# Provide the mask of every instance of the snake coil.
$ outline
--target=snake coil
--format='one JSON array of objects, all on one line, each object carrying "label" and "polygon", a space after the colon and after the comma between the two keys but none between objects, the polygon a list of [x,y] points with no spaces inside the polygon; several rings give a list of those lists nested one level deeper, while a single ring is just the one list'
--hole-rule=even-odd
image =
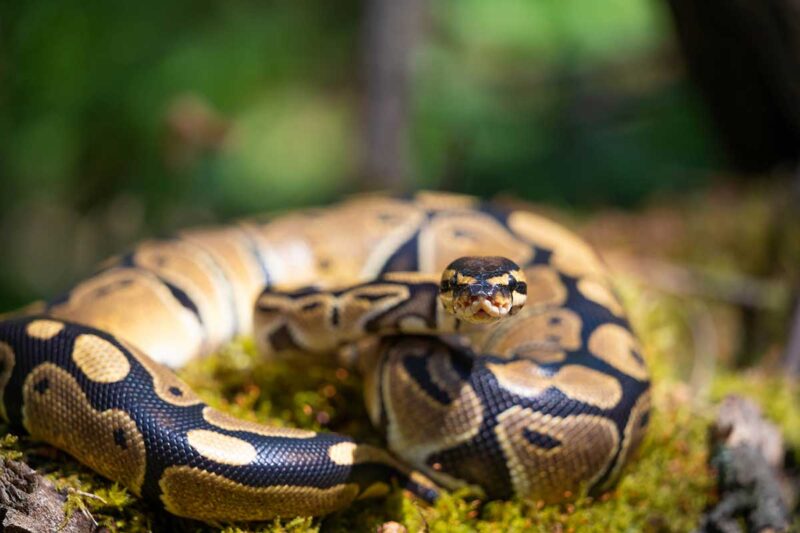
[{"label": "snake coil", "polygon": [[[387,494],[392,478],[426,499],[435,499],[441,487],[472,486],[490,498],[530,497],[552,502],[584,489],[597,490],[612,484],[644,435],[649,413],[649,376],[639,347],[597,255],[586,243],[556,224],[525,210],[506,210],[463,196],[422,193],[411,199],[359,197],[330,208],[289,213],[266,221],[244,221],[231,227],[187,230],[168,240],[147,241],[102,266],[100,270],[48,304],[44,313],[0,321],[0,418],[73,455],[95,471],[128,487],[134,494],[160,501],[173,514],[204,520],[263,520],[278,516],[323,515],[349,505],[354,499]],[[253,334],[266,358],[288,357],[298,353],[328,354],[344,346],[357,347],[369,417],[385,434],[390,453],[335,434],[267,426],[239,420],[206,405],[169,368],[216,349],[236,336]],[[491,278],[510,285],[517,304],[490,298],[474,305],[449,291],[469,277],[469,263],[451,264],[455,258],[498,255],[520,271],[497,259]],[[469,324],[508,310],[508,316],[492,324]],[[474,313],[474,321],[453,316],[452,310]]]}]

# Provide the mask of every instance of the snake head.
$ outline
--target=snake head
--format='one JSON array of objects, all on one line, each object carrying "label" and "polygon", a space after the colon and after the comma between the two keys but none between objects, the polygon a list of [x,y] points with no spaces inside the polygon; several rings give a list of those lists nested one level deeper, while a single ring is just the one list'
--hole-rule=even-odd
[{"label": "snake head", "polygon": [[446,311],[469,323],[484,324],[493,322],[514,314],[523,306],[526,300],[527,288],[525,275],[517,264],[507,258],[492,256],[461,257],[449,264],[442,274],[439,296]]}]

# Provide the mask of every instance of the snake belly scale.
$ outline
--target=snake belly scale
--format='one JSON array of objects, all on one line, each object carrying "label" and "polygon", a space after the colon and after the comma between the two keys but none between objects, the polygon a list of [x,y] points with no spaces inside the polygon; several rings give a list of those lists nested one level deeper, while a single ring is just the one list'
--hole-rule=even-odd
[{"label": "snake belly scale", "polygon": [[[649,411],[649,376],[638,344],[601,262],[591,247],[563,227],[525,210],[507,210],[463,196],[419,192],[414,198],[358,197],[328,208],[294,212],[263,220],[246,220],[230,227],[188,230],[170,239],[147,241],[103,264],[96,273],[53,300],[39,314],[8,317],[0,323],[0,417],[36,438],[64,450],[97,472],[127,486],[133,493],[162,503],[173,514],[208,521],[257,520],[334,512],[359,498],[386,494],[393,481],[432,501],[442,488],[473,487],[489,498],[528,497],[553,502],[584,489],[596,490],[611,486],[645,434]],[[389,452],[337,435],[244,422],[207,406],[170,370],[239,336],[253,334],[265,358],[331,353],[349,346],[364,374],[367,409],[372,422],[385,432]],[[492,294],[473,301],[478,282]],[[505,314],[500,321],[483,324],[496,314]]]}]

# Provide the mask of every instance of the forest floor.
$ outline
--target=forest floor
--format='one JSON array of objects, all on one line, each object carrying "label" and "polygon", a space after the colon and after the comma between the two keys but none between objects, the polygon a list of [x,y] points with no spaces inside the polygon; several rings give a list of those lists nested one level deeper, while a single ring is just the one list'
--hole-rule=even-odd
[{"label": "forest floor", "polygon": [[[800,227],[787,228],[779,219],[775,190],[734,191],[722,189],[652,204],[634,212],[601,211],[582,215],[549,209],[543,211],[583,234],[601,250],[611,269],[633,325],[642,342],[653,379],[653,408],[648,436],[614,490],[593,498],[584,496],[571,503],[550,507],[535,501],[482,502],[465,494],[447,494],[432,507],[397,488],[386,500],[365,501],[324,519],[301,518],[251,526],[219,525],[226,531],[373,531],[384,522],[397,521],[413,532],[524,531],[649,531],[682,532],[693,530],[704,510],[716,501],[714,473],[708,468],[707,428],[714,415],[714,406],[725,394],[734,393],[753,398],[782,430],[791,456],[800,457],[800,387],[780,372],[781,341],[791,305],[789,281],[800,265],[800,243],[792,242]],[[179,373],[209,404],[250,420],[343,433],[380,445],[381,437],[368,425],[358,377],[343,368],[305,368],[300,372],[287,365],[267,365],[259,360],[249,340],[242,340],[208,358],[192,363]],[[99,478],[62,453],[41,444],[10,435],[0,439],[0,454],[24,459],[68,492],[68,510],[89,513],[98,524],[119,531],[204,531],[218,528],[175,518],[132,497],[124,488]],[[793,523],[800,532],[800,518]]]}]

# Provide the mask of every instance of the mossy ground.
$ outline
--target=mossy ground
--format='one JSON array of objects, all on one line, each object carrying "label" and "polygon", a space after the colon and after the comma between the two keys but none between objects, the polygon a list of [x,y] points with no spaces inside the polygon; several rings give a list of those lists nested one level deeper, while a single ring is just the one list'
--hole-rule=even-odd
[{"label": "mossy ground", "polygon": [[[8,435],[0,441],[0,453],[23,458],[70,491],[69,505],[71,512],[89,512],[98,523],[120,531],[168,530],[198,531],[222,529],[226,531],[374,531],[379,524],[392,520],[406,525],[410,531],[454,532],[559,531],[691,531],[705,507],[715,501],[714,477],[707,467],[706,433],[716,400],[731,392],[753,397],[783,430],[790,449],[800,450],[800,392],[796,384],[772,372],[768,355],[759,370],[734,371],[725,363],[729,332],[737,330],[736,314],[727,306],[650,289],[623,273],[618,273],[619,288],[644,347],[653,376],[654,403],[649,432],[638,455],[613,491],[592,498],[584,496],[569,504],[548,507],[534,501],[482,502],[464,494],[447,494],[432,507],[397,489],[387,499],[361,502],[324,520],[300,518],[241,528],[223,524],[216,527],[173,518],[152,505],[136,500],[123,488],[102,479],[50,447]],[[250,342],[246,340],[232,344],[214,356],[192,363],[180,373],[208,403],[244,418],[275,424],[346,433],[366,442],[381,443],[381,437],[368,426],[357,376],[344,369],[318,366],[265,365],[257,357]],[[710,211],[706,207],[695,215],[702,222]],[[706,249],[704,258],[718,258],[714,250]],[[697,323],[709,325],[711,333],[700,328]],[[707,336],[716,338],[710,346]]]}]

